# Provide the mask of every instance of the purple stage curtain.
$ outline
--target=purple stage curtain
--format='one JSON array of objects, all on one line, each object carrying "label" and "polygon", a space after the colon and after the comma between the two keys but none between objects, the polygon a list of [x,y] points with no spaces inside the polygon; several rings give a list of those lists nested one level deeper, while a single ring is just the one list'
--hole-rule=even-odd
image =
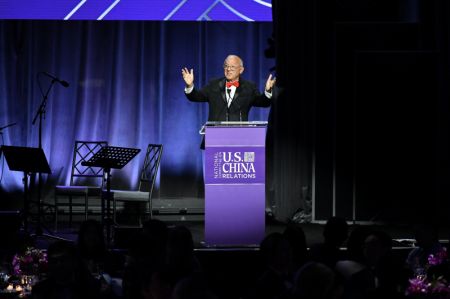
[{"label": "purple stage curtain", "polygon": [[[42,134],[43,147],[53,173],[45,178],[45,195],[49,195],[55,184],[69,183],[73,145],[75,140],[107,140],[110,145],[141,148],[142,152],[128,165],[121,170],[113,172],[113,188],[137,188],[139,172],[148,143],[162,143],[164,147],[157,189],[160,197],[203,197],[202,168],[199,129],[207,118],[208,107],[206,103],[191,103],[184,97],[181,67],[194,68],[196,86],[202,86],[212,79],[223,75],[222,64],[227,54],[237,54],[243,58],[245,67],[244,77],[255,82],[262,90],[270,70],[274,65],[275,61],[264,56],[267,40],[272,35],[272,23],[212,22],[98,22],[84,21],[76,22],[48,21],[0,21],[0,127],[12,123],[18,124],[3,131],[4,145],[38,147],[38,126],[31,123],[42,100],[37,73],[44,71],[70,83],[68,89],[56,83],[48,96]],[[21,173],[11,172],[5,163],[0,189],[9,192],[22,190]],[[270,109],[254,108],[250,120],[267,120]],[[52,80],[45,76],[39,76],[44,93]]]}]

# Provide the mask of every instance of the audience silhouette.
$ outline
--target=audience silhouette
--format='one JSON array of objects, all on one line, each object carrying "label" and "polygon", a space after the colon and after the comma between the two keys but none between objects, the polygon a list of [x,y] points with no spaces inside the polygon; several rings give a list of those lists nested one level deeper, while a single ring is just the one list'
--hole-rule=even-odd
[{"label": "audience silhouette", "polygon": [[[195,250],[191,231],[185,226],[168,226],[165,222],[153,219],[147,221],[128,243],[128,247],[120,251],[106,247],[103,226],[97,220],[87,220],[81,224],[76,243],[57,241],[48,246],[48,273],[44,274],[33,288],[30,297],[35,299],[48,298],[87,299],[91,298],[112,299],[218,299],[224,298],[265,299],[342,299],[403,298],[409,279],[423,272],[427,256],[445,248],[439,242],[436,231],[431,226],[418,226],[416,230],[417,246],[406,256],[395,253],[392,249],[393,239],[386,232],[366,226],[357,225],[349,227],[344,219],[332,216],[323,228],[323,243],[314,245],[309,249],[301,224],[289,223],[282,232],[269,233],[261,243],[254,263],[242,264],[227,268],[223,274],[215,265],[205,264],[209,259],[199,259],[199,252]],[[438,266],[427,268],[427,275],[442,275],[449,279],[450,269],[448,262]],[[239,288],[229,285],[234,275],[243,278]],[[244,270],[255,276],[246,278],[238,272],[241,267],[255,267]],[[2,271],[7,271],[6,263]],[[222,294],[226,288],[227,295]],[[224,281],[217,281],[219,277]]]}]

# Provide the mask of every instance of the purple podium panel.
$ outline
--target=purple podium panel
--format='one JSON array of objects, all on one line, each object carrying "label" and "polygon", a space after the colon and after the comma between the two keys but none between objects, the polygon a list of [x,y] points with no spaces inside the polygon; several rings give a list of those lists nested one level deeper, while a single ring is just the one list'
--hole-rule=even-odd
[{"label": "purple podium panel", "polygon": [[205,241],[207,245],[214,246],[225,246],[242,245],[246,246],[259,245],[263,239],[265,234],[265,184],[247,185],[222,184],[220,185],[205,185]]},{"label": "purple podium panel", "polygon": [[210,246],[248,246],[259,245],[265,234],[265,147],[266,125],[260,125],[256,126],[249,122],[244,124],[229,126],[222,125],[206,126],[205,151],[205,243]]},{"label": "purple podium panel", "polygon": [[[231,126],[227,127],[221,126],[216,126],[212,127],[208,126],[206,128],[206,136],[205,145],[210,147],[217,146],[260,146],[265,147],[266,127],[258,126],[251,127]],[[209,130],[210,134],[207,134]]]}]

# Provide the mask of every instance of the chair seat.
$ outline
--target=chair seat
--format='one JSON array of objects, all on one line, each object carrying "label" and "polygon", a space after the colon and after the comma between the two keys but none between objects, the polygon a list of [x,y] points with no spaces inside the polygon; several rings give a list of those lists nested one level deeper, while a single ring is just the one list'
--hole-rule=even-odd
[{"label": "chair seat", "polygon": [[59,185],[55,187],[55,193],[59,195],[75,195],[83,196],[87,194],[89,196],[100,196],[102,188],[101,187],[93,186],[67,186]]},{"label": "chair seat", "polygon": [[88,192],[88,187],[86,186],[64,186],[60,185],[62,186],[56,186],[55,189],[55,193],[59,195],[78,195],[83,196],[87,194]]},{"label": "chair seat", "polygon": [[110,190],[113,195],[114,200],[119,201],[124,200],[128,201],[141,202],[148,201],[149,199],[149,192],[136,191],[118,190]]}]

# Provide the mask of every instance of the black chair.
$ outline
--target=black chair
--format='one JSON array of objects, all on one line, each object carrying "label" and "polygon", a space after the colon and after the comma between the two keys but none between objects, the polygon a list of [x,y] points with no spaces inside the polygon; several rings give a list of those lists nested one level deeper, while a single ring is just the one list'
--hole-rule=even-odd
[{"label": "black chair", "polygon": [[[72,163],[70,182],[70,186],[57,185],[54,192],[55,214],[55,231],[57,231],[59,209],[63,207],[68,207],[69,211],[69,225],[72,226],[72,217],[74,213],[73,208],[76,207],[84,207],[84,217],[86,221],[88,218],[88,198],[94,196],[100,198],[103,187],[103,178],[104,174],[102,168],[96,167],[83,166],[81,163],[87,160],[100,149],[108,145],[107,141],[75,141]],[[74,202],[73,197],[82,197],[84,202]],[[69,201],[60,201],[60,197],[67,197]]]},{"label": "black chair", "polygon": [[152,194],[159,167],[164,145],[160,144],[149,144],[146,153],[142,169],[141,170],[138,191],[116,190],[112,190],[113,202],[113,221],[115,226],[125,226],[122,224],[118,223],[117,216],[117,202],[128,203],[145,204],[144,213],[139,213],[138,218],[138,226],[142,227],[143,220],[142,214],[149,214],[152,218]]}]

